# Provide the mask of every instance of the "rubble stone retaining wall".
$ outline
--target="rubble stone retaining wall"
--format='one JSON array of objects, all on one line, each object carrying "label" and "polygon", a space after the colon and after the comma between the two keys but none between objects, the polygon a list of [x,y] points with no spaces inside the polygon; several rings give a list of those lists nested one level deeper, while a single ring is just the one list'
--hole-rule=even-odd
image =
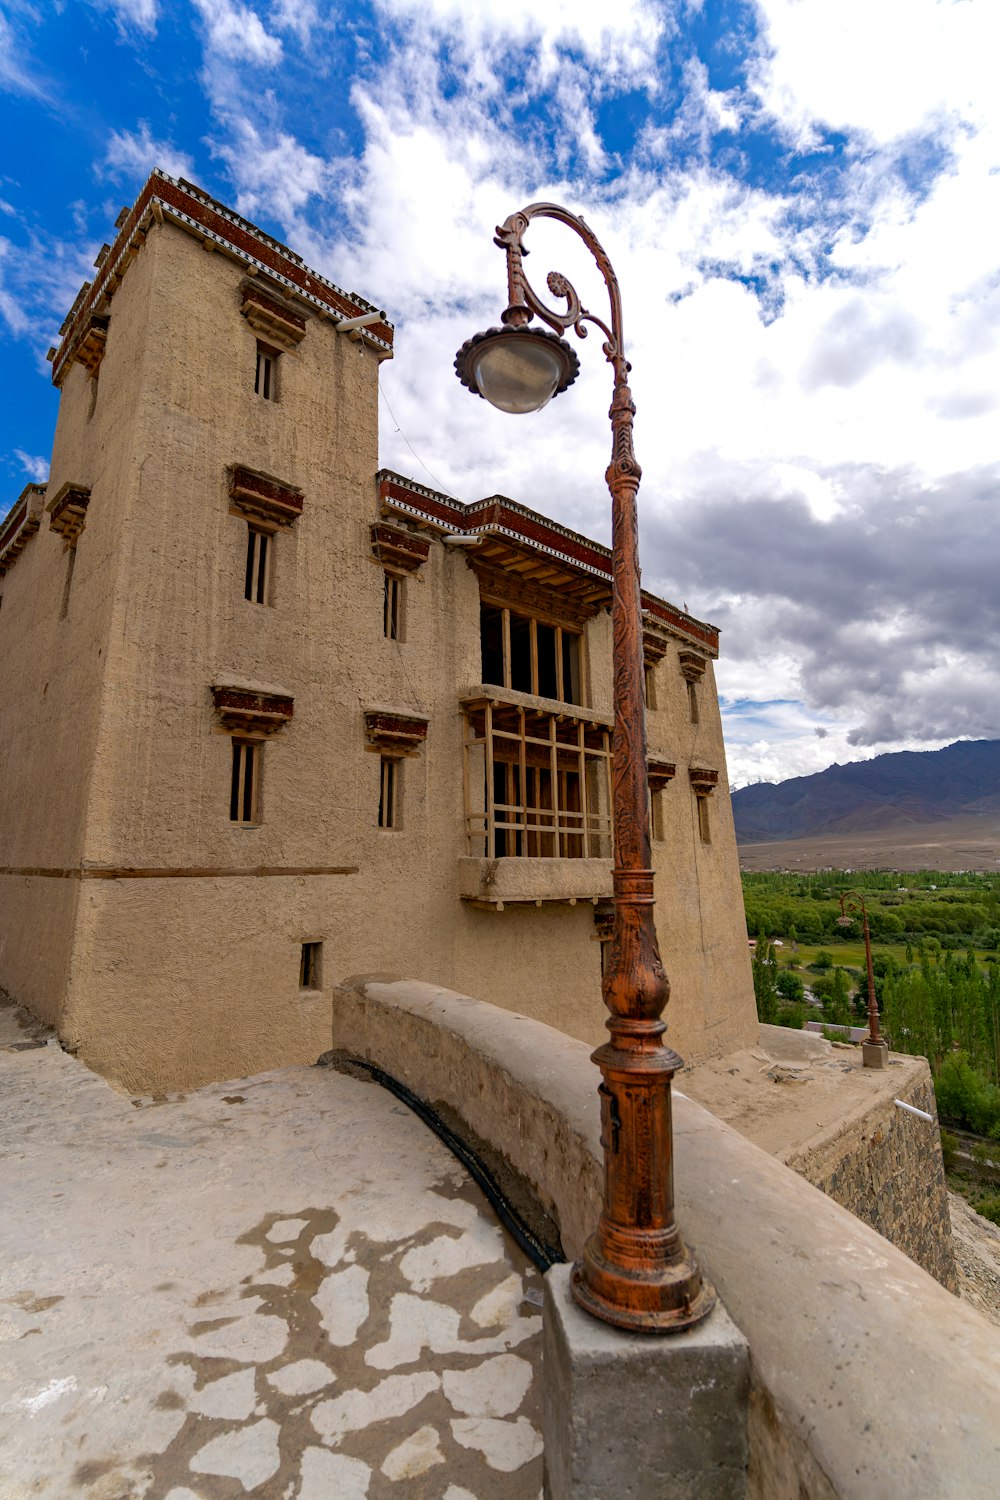
[{"label": "rubble stone retaining wall", "polygon": [[918,1076],[901,1083],[897,1097],[935,1116],[932,1124],[896,1107],[892,1101],[880,1101],[867,1109],[863,1117],[840,1122],[834,1129],[783,1155],[781,1159],[813,1184],[879,1232],[954,1293],[958,1290],[946,1185],[933,1087],[926,1063]]}]

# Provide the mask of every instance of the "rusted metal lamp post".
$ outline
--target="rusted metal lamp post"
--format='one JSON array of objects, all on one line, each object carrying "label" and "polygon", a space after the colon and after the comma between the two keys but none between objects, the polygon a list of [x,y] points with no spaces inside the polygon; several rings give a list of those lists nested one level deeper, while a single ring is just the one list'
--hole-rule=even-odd
[{"label": "rusted metal lamp post", "polygon": [[861,913],[866,957],[868,997],[869,1036],[862,1044],[864,1066],[884,1068],[887,1064],[887,1045],[880,1033],[879,1013],[876,1000],[869,925],[864,897],[860,891],[847,891],[840,896],[841,916],[836,920],[839,926],[853,926],[854,918],[847,913],[851,911]]},{"label": "rusted metal lamp post", "polygon": [[[599,1088],[605,1165],[604,1202],[598,1224],[571,1276],[574,1299],[597,1318],[632,1331],[669,1332],[687,1329],[710,1313],[716,1296],[681,1237],[674,1217],[671,1102],[671,1080],[682,1060],[663,1043],[663,1012],[669,993],[654,926],[644,697],[641,607],[636,501],[641,473],[631,444],[634,407],[628,383],[619,286],[605,251],[583,219],[552,203],[535,203],[508,218],[494,240],[507,254],[509,304],[499,327],[474,336],[461,347],[454,365],[463,384],[506,412],[537,411],[576,379],[579,358],[561,334],[571,327],[581,339],[592,322],[604,335],[603,351],[613,370],[612,455],[606,478],[612,499],[613,651],[614,686],[613,799],[615,921],[602,987],[611,1039],[592,1055],[604,1078]],[[566,302],[565,312],[546,307],[524,277],[522,240],[531,220],[551,218],[573,229],[593,255],[610,295],[610,324],[584,309],[573,286],[558,272],[547,276],[549,292]],[[531,327],[535,315],[553,331]]]}]

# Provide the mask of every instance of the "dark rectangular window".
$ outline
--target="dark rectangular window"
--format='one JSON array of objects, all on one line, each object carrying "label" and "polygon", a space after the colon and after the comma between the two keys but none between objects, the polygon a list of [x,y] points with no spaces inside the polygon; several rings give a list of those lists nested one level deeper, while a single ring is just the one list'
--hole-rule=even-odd
[{"label": "dark rectangular window", "polygon": [[688,680],[687,685],[689,704],[690,722],[697,724],[700,719],[697,685],[694,681]]},{"label": "dark rectangular window", "polygon": [[655,664],[647,660],[644,664],[644,695],[646,707],[651,710],[657,709],[655,685]]},{"label": "dark rectangular window", "polygon": [[482,669],[482,681],[562,702],[582,704],[580,636],[577,632],[507,608],[481,603],[480,617]]},{"label": "dark rectangular window", "polygon": [[321,988],[321,970],[322,942],[305,942],[301,946],[300,971],[299,984],[301,989],[317,990]]},{"label": "dark rectangular window", "polygon": [[557,635],[556,628],[539,620],[535,622],[537,662],[537,694],[554,700],[560,697],[558,679],[556,641]]},{"label": "dark rectangular window", "polygon": [[384,576],[384,634],[386,639],[395,640],[402,640],[403,613],[403,600],[404,580],[385,571]]},{"label": "dark rectangular window", "polygon": [[706,844],[711,844],[711,834],[709,804],[709,798],[705,796],[696,796],[700,840]]},{"label": "dark rectangular window", "polygon": [[277,371],[278,351],[258,341],[256,355],[255,391],[263,400],[275,401],[277,397]]},{"label": "dark rectangular window", "polygon": [[232,744],[232,764],[230,806],[230,820],[236,823],[253,824],[258,822],[258,802],[261,752],[259,745],[255,742],[233,739]]},{"label": "dark rectangular window", "polygon": [[245,575],[245,599],[265,605],[269,603],[270,583],[270,564],[273,539],[269,533],[258,529],[253,526],[248,526],[248,540]]},{"label": "dark rectangular window", "polygon": [[394,757],[382,756],[380,766],[380,789],[378,815],[378,827],[385,829],[396,829],[399,825],[398,811],[399,783],[399,763]]},{"label": "dark rectangular window", "polygon": [[482,682],[501,686],[506,685],[504,666],[505,659],[504,644],[504,610],[485,604],[481,604]]}]

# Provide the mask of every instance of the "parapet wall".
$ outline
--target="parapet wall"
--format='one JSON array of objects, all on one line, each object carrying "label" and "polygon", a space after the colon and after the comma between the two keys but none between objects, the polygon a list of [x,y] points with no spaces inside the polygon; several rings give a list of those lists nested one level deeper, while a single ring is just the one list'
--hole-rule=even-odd
[{"label": "parapet wall", "polygon": [[[675,1089],[675,1184],[679,1223],[751,1348],[749,1497],[764,1500],[993,1500],[1000,1457],[1000,1360],[992,1327],[866,1223]],[[567,1254],[575,1258],[597,1218],[603,1172],[594,1068],[586,1045],[522,1016],[426,984],[358,980],[334,993],[333,1047],[378,1064],[430,1103],[447,1105],[505,1156],[557,1220]]]}]

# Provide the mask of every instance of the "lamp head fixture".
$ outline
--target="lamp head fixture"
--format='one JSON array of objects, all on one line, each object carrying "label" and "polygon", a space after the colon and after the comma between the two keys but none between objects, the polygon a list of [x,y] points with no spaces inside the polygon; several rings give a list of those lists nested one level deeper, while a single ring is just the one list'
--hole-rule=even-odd
[{"label": "lamp head fixture", "polygon": [[518,414],[538,411],[575,381],[579,371],[579,360],[573,348],[555,332],[521,323],[517,325],[509,322],[502,327],[494,327],[467,340],[456,355],[455,370],[463,385],[501,410]]}]

